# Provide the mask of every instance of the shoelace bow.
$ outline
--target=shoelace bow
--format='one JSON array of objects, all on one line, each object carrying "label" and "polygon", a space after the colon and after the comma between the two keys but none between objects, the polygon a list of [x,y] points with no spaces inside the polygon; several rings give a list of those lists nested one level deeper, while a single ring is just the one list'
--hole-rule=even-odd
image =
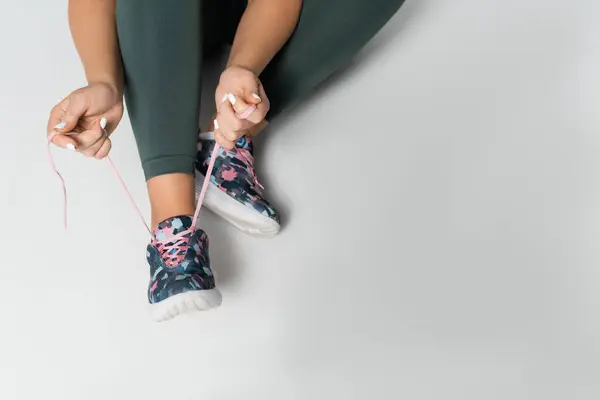
[{"label": "shoelace bow", "polygon": [[[211,156],[205,178],[199,196],[191,227],[175,235],[165,239],[158,240],[144,218],[142,213],[112,159],[108,155],[106,159],[117,179],[123,188],[145,227],[151,236],[153,245],[160,248],[163,258],[172,254],[177,255],[182,247],[188,244],[192,234],[196,229],[196,225],[198,218],[208,187],[218,153],[220,149],[220,145],[216,142]],[[47,143],[47,154],[50,165],[54,172],[59,178],[61,182],[63,194],[63,218],[65,229],[67,228],[67,193],[65,180],[58,170],[51,152],[51,146],[53,138],[62,133],[53,132],[48,136]],[[256,110],[256,106],[252,105],[243,113],[238,115],[239,118],[245,119]]]}]

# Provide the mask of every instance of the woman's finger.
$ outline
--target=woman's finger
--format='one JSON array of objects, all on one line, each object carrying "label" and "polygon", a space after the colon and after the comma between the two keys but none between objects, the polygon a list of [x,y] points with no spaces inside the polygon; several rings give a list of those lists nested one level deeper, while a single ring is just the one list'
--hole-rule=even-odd
[{"label": "woman's finger", "polygon": [[231,150],[235,147],[236,141],[232,141],[226,138],[218,128],[214,132],[214,138],[217,143],[222,147],[227,150]]},{"label": "woman's finger", "polygon": [[253,104],[246,101],[243,96],[236,96],[230,93],[224,96],[223,101],[227,101],[231,104],[234,111],[237,115],[243,114],[248,111]]},{"label": "woman's finger", "polygon": [[[253,86],[253,90],[244,90],[243,95],[243,99],[247,104],[256,106],[258,108],[263,102],[263,95],[266,100],[266,96],[260,88],[260,86],[257,82],[257,86]],[[238,114],[244,114],[244,112],[238,111]],[[263,109],[266,107],[262,107]],[[254,114],[254,112],[251,113]]]},{"label": "woman's finger", "polygon": [[99,150],[98,150],[94,156],[97,159],[102,159],[106,157],[109,153],[112,147],[112,143],[110,139],[111,138],[106,138],[103,143]]},{"label": "woman's finger", "polygon": [[76,141],[71,137],[67,135],[61,134],[57,132],[56,136],[53,137],[52,142],[54,144],[60,147],[62,147],[72,151],[76,151],[78,150]]},{"label": "woman's finger", "polygon": [[242,97],[249,106],[255,105],[256,109],[250,113],[251,109],[247,109],[243,112],[237,112],[239,118],[244,118],[253,124],[257,124],[263,121],[270,108],[270,104],[263,87],[258,80],[255,85],[252,85],[252,91],[249,87],[244,89]]},{"label": "woman's finger", "polygon": [[100,127],[105,130],[104,131],[107,136],[109,136],[113,133],[116,128],[119,121],[114,122],[116,121],[111,120],[112,118],[109,113],[101,118],[99,121]]},{"label": "woman's finger", "polygon": [[97,153],[102,147],[104,143],[109,138],[106,136],[102,136],[95,142],[84,149],[80,149],[79,152],[87,157],[95,157]]},{"label": "woman's finger", "polygon": [[249,108],[246,113],[237,115],[238,118],[247,120],[249,122],[253,125],[259,124],[265,119],[267,111],[268,111],[267,107],[265,103],[263,103],[256,105],[251,105],[252,108]]},{"label": "woman's finger", "polygon": [[61,133],[58,129],[62,128],[67,125],[61,122],[61,119],[64,113],[64,107],[66,107],[63,100],[51,110],[49,118],[47,125],[47,136],[52,138],[52,143],[60,147],[66,148],[73,151],[77,151],[76,141],[71,137],[67,135]]},{"label": "woman's finger", "polygon": [[105,137],[102,131],[98,129],[90,129],[92,130],[87,130],[73,137],[77,144],[78,151],[83,152],[89,148],[94,145],[99,141]]},{"label": "woman's finger", "polygon": [[246,92],[244,93],[246,101],[251,104],[255,104],[256,105],[261,103],[262,102],[262,98],[260,95],[260,91],[258,85],[257,85],[256,89],[250,92]]},{"label": "woman's finger", "polygon": [[68,149],[72,151],[77,151],[78,149],[77,143],[70,134],[63,134],[57,131],[53,130],[48,133],[49,138],[52,136],[52,143],[60,147]]},{"label": "woman's finger", "polygon": [[107,138],[106,131],[101,127],[106,125],[105,119],[101,119],[104,121],[99,121],[94,124],[91,129],[84,131],[76,136],[74,137],[76,141],[78,149],[80,152],[89,157],[93,157],[100,148],[103,142]]},{"label": "woman's finger", "polygon": [[248,121],[239,119],[229,102],[221,104],[218,110],[217,119],[220,131],[226,138],[233,141],[240,137],[239,131],[248,130],[253,124]]}]

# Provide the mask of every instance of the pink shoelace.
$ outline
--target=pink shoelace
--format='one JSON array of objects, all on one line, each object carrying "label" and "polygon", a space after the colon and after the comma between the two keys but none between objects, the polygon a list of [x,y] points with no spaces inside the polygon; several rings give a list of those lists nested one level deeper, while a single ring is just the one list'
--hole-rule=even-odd
[{"label": "pink shoelace", "polygon": [[[210,183],[210,179],[204,179],[193,218],[191,227],[188,229],[166,239],[158,240],[146,221],[142,213],[112,159],[108,155],[106,159],[114,174],[124,190],[146,229],[151,236],[153,245],[159,247],[165,261],[171,260],[170,265],[174,261],[183,245],[184,246],[188,244],[191,234],[196,230],[196,226],[199,215],[208,187]],[[63,195],[63,218],[65,229],[67,228],[67,194],[66,183],[64,178],[57,168],[51,150],[52,140],[61,133],[53,132],[48,136],[47,143],[47,154],[50,165],[54,172],[59,178],[61,182]],[[208,166],[206,176],[210,177],[213,171],[215,162],[221,147],[216,143]],[[243,113],[237,116],[243,120],[256,110],[256,106],[252,105]],[[174,258],[168,256],[171,252],[175,253]]]}]

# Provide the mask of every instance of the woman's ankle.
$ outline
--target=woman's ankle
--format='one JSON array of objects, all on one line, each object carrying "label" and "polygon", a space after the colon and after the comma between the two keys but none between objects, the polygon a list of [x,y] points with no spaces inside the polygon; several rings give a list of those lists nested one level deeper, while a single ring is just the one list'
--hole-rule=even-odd
[{"label": "woman's ankle", "polygon": [[193,215],[195,211],[195,185],[194,176],[190,174],[178,173],[173,173],[154,177],[148,180],[147,184],[152,213],[151,227],[154,228],[161,222],[171,217],[186,215]]}]

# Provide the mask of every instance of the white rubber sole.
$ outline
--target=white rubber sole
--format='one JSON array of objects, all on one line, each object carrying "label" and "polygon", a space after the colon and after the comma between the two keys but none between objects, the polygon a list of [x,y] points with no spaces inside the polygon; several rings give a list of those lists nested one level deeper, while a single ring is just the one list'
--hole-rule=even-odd
[{"label": "white rubber sole", "polygon": [[[260,213],[253,210],[234,199],[210,182],[208,187],[204,202],[207,208],[230,223],[239,230],[251,236],[263,238],[270,238],[276,236],[280,229],[280,225],[272,219]],[[204,181],[204,176],[196,171],[196,197],[199,195]]]},{"label": "white rubber sole", "polygon": [[218,307],[222,304],[222,296],[219,290],[215,288],[208,290],[198,290],[190,291],[175,295],[164,300],[150,305],[150,314],[152,319],[157,322],[165,321],[173,318],[181,314],[199,311],[204,311]]}]

